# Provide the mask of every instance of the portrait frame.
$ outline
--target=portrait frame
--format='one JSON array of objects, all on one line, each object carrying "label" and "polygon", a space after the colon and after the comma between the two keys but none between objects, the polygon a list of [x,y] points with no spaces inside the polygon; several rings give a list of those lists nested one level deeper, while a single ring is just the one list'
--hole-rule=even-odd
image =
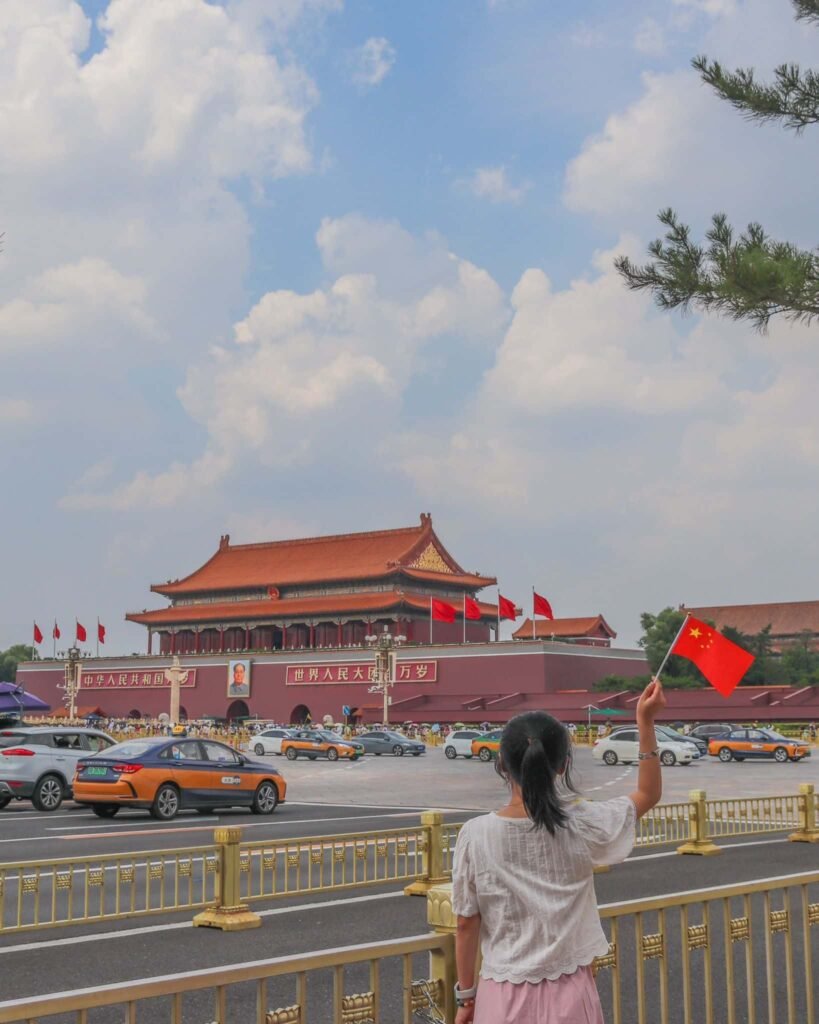
[{"label": "portrait frame", "polygon": [[251,689],[251,672],[252,664],[251,659],[233,659],[228,662],[227,687],[227,697],[232,699],[241,698],[249,698]]}]

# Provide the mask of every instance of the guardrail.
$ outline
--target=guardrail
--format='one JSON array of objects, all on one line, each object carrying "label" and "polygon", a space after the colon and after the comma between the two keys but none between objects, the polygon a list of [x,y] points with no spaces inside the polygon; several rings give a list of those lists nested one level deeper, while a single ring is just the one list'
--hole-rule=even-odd
[{"label": "guardrail", "polygon": [[[812,929],[819,927],[819,871],[608,905],[599,908],[610,949],[593,964],[607,1020],[614,1024],[760,1024],[787,1017],[788,1024],[817,1024],[815,978],[819,969],[819,945]],[[118,1008],[117,1019],[178,1023],[184,1019],[207,1019],[219,1024],[240,1020],[262,1024],[308,1024],[329,1019],[350,1024],[421,1020],[431,1024],[453,1024],[455,967],[451,883],[433,887],[428,896],[428,918],[433,934],[258,961],[221,969],[209,969],[89,989],[0,1002],[0,1024],[45,1024],[50,1016],[85,1024],[91,1011]]]},{"label": "guardrail", "polygon": [[[201,910],[195,923],[229,930],[258,926],[260,919],[249,908],[255,902],[320,892],[335,892],[400,882],[408,895],[422,895],[451,876],[455,844],[461,824],[445,822],[441,811],[422,812],[419,824],[405,828],[243,843],[241,827],[217,828],[213,844],[182,849],[0,864],[0,933],[188,910]],[[798,794],[708,800],[704,791],[692,790],[688,802],[659,805],[638,822],[636,845],[640,848],[675,844],[679,853],[704,855],[720,853],[713,839],[787,831],[791,841],[819,842],[816,795],[813,784],[802,784]]]}]

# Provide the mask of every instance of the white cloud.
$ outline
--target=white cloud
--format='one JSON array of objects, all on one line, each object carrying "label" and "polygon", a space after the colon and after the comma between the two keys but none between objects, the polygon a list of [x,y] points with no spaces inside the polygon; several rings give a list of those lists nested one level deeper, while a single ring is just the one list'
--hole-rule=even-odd
[{"label": "white cloud", "polygon": [[447,337],[455,337],[460,344],[484,349],[498,337],[507,319],[507,307],[500,288],[486,272],[451,253],[438,235],[416,238],[394,223],[373,221],[352,215],[323,221],[316,238],[326,268],[337,276],[326,288],[305,295],[281,290],[265,294],[234,330],[234,344],[215,347],[210,361],[194,366],[179,394],[187,413],[208,430],[208,449],[190,466],[177,465],[155,476],[142,471],[129,483],[102,494],[74,493],[65,503],[74,508],[170,505],[214,486],[247,458],[268,465],[309,464],[345,438],[367,434],[373,421],[396,424],[402,396],[434,345]]},{"label": "white cloud", "polygon": [[508,176],[505,165],[498,166],[478,168],[470,178],[459,180],[458,185],[466,189],[479,198],[486,199],[494,203],[520,203],[532,185],[526,182],[514,186]]},{"label": "white cloud", "polygon": [[367,40],[350,55],[350,72],[353,82],[362,87],[373,87],[380,84],[387,76],[395,63],[397,55],[396,51],[388,39],[381,37],[372,37]]},{"label": "white cloud", "polygon": [[663,56],[666,52],[667,44],[665,31],[658,21],[650,17],[643,20],[638,26],[633,39],[634,48],[639,52],[647,56]]}]

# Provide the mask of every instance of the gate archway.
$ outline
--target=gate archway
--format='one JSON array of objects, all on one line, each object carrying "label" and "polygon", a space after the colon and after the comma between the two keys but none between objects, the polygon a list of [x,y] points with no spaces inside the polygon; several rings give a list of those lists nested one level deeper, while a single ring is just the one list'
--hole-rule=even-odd
[{"label": "gate archway", "polygon": [[247,718],[249,715],[249,709],[247,703],[243,700],[234,700],[228,707],[226,716],[229,721],[233,721],[240,718]]},{"label": "gate archway", "polygon": [[299,725],[303,725],[312,721],[309,708],[305,704],[300,704],[295,707],[291,713],[290,720],[291,724]]}]

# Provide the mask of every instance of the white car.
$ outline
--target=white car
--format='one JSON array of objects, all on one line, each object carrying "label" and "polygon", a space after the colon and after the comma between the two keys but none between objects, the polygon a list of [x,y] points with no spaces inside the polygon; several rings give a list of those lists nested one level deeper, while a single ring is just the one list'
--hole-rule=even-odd
[{"label": "white car", "polygon": [[483,734],[480,730],[460,730],[452,732],[447,738],[444,747],[444,753],[448,759],[454,759],[460,756],[467,758],[472,758],[472,740]]},{"label": "white car", "polygon": [[275,754],[281,756],[282,752],[282,741],[291,736],[292,730],[278,727],[266,729],[251,739],[250,746],[257,756],[262,756],[266,754]]},{"label": "white car", "polygon": [[[629,764],[638,762],[639,741],[637,728],[619,730],[604,738],[597,740],[593,747],[592,756],[610,766],[620,763]],[[661,763],[667,767],[676,764],[689,765],[694,757],[694,751],[690,745],[672,741],[659,732],[655,734]]]}]

